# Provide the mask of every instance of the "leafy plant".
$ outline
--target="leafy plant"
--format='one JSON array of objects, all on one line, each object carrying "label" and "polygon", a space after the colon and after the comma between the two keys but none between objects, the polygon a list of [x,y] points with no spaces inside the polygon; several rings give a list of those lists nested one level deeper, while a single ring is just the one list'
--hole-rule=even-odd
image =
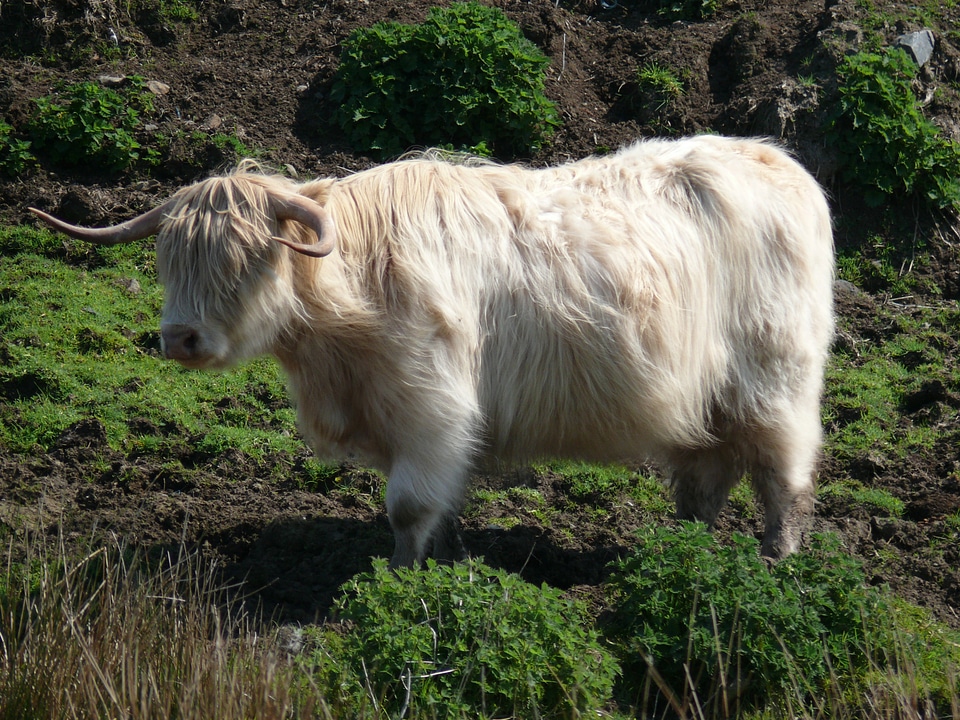
[{"label": "leafy plant", "polygon": [[392,157],[417,144],[469,148],[479,146],[500,153],[520,153],[538,150],[560,124],[555,106],[544,94],[546,58],[500,10],[471,2],[453,4],[448,8],[431,8],[423,24],[411,25],[389,22],[357,30],[345,41],[331,96],[338,106],[336,120],[355,148]]},{"label": "leafy plant", "polygon": [[893,48],[880,53],[862,52],[846,57],[837,68],[839,84],[839,102],[828,127],[828,137],[838,150],[843,179],[861,184],[868,204],[879,205],[892,196],[917,194],[934,208],[960,208],[960,144],[942,136],[938,128],[923,116],[910,84],[917,72],[917,66],[901,48]]},{"label": "leafy plant", "polygon": [[0,120],[0,174],[8,176],[16,176],[23,172],[29,166],[35,163],[35,158],[30,151],[31,143],[13,136],[14,127]]},{"label": "leafy plant", "polygon": [[93,82],[85,82],[67,86],[55,94],[35,99],[35,110],[29,124],[29,132],[37,151],[43,153],[53,162],[72,168],[96,165],[107,171],[118,172],[141,159],[152,160],[155,155],[141,146],[133,134],[141,122],[141,114],[153,111],[153,95],[145,90],[142,77],[134,76],[122,91],[116,91]]},{"label": "leafy plant", "polygon": [[315,658],[323,671],[338,676],[342,692],[360,708],[372,701],[394,717],[429,709],[432,717],[553,717],[597,711],[610,697],[616,665],[587,623],[583,610],[551,587],[530,585],[518,577],[473,561],[442,567],[430,561],[426,569],[389,571],[384,561],[376,561],[374,570],[348,581],[334,607],[349,629],[337,642],[337,657],[323,654]]},{"label": "leafy plant", "polygon": [[730,544],[722,545],[699,523],[681,522],[677,528],[658,527],[640,532],[640,544],[630,556],[614,564],[609,586],[615,592],[615,609],[607,633],[618,645],[625,678],[631,679],[633,697],[640,696],[644,682],[656,677],[661,689],[674,698],[696,696],[703,707],[712,704],[724,713],[799,688],[817,689],[835,674],[850,673],[866,665],[869,631],[884,609],[880,593],[867,588],[859,564],[841,551],[838,538],[816,535],[809,549],[793,555],[769,569],[759,556],[756,539],[735,534]]},{"label": "leafy plant", "polygon": [[717,12],[717,0],[657,0],[657,14],[671,21],[680,20],[701,20],[709,17]]}]

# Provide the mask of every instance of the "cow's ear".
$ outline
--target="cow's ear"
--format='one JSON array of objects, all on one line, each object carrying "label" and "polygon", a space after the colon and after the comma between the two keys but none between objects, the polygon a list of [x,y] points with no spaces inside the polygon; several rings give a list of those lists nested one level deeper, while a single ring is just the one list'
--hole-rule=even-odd
[{"label": "cow's ear", "polygon": [[277,220],[291,220],[304,225],[315,232],[317,236],[317,242],[313,244],[303,244],[282,237],[274,236],[275,240],[299,253],[313,257],[325,257],[336,247],[336,229],[329,212],[320,204],[299,194],[271,195],[271,203]]}]

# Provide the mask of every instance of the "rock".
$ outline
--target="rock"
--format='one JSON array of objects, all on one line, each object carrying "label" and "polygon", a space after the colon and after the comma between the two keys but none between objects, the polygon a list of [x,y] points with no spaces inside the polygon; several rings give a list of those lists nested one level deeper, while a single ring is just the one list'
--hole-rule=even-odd
[{"label": "rock", "polygon": [[215,113],[207,118],[201,126],[202,129],[215,131],[221,127],[223,121],[221,117]]},{"label": "rock", "polygon": [[139,295],[142,289],[140,284],[136,278],[121,278],[116,281],[116,284],[124,289],[129,293],[133,295]]},{"label": "rock", "polygon": [[895,536],[903,530],[904,523],[897,519],[889,518],[871,517],[871,528],[874,537],[883,540],[888,541],[892,540]]},{"label": "rock", "polygon": [[902,35],[895,39],[894,46],[903,48],[908,52],[919,67],[923,67],[932,55],[935,44],[935,38],[933,33],[930,29],[925,29],[920,31]]},{"label": "rock", "polygon": [[162,82],[154,80],[148,80],[145,85],[148,90],[154,94],[160,96],[168,94],[170,91],[170,86]]},{"label": "rock", "polygon": [[119,87],[127,80],[126,76],[104,75],[98,76],[98,82],[105,87]]},{"label": "rock", "polygon": [[846,280],[839,279],[834,282],[834,292],[835,296],[839,296],[843,295],[852,296],[863,294],[861,290],[854,284]]}]

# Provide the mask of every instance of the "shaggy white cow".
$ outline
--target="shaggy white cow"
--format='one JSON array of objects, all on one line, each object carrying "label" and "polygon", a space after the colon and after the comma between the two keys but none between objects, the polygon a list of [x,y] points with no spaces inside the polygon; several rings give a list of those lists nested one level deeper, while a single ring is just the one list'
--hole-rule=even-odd
[{"label": "shaggy white cow", "polygon": [[159,278],[167,288],[161,330],[164,354],[190,368],[222,368],[266,352],[276,356],[287,373],[304,435],[321,455],[358,453],[390,476],[385,500],[396,540],[393,566],[457,554],[456,518],[470,467],[479,461],[564,457],[613,462],[653,457],[670,469],[678,516],[713,523],[733,486],[747,470],[766,510],[763,554],[779,558],[794,550],[814,502],[814,472],[821,435],[819,408],[823,369],[832,332],[833,243],[828,206],[817,183],[789,156],[764,142],[706,136],[676,141],[644,141],[611,155],[544,169],[476,163],[456,164],[429,157],[387,164],[343,179],[297,183],[244,168],[182,189],[157,209],[117,227],[93,230],[73,227],[35,210],[40,217],[69,235],[105,244],[156,235]]}]

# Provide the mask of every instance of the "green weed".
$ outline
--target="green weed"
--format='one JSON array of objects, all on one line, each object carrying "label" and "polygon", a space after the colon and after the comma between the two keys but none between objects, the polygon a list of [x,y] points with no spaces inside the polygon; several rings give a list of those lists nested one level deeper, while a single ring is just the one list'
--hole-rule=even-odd
[{"label": "green weed", "polygon": [[153,112],[153,95],[145,90],[142,77],[133,76],[126,88],[116,91],[93,82],[84,82],[63,87],[51,95],[34,99],[35,109],[28,125],[28,131],[36,151],[51,162],[73,169],[82,168],[92,164],[103,170],[118,172],[139,161],[151,163],[157,160],[155,152],[143,147],[134,134],[141,122],[143,114]]},{"label": "green weed", "polygon": [[707,19],[716,13],[718,6],[717,0],[657,0],[657,14],[670,21],[683,20],[689,20],[693,21]]},{"label": "green weed", "polygon": [[36,164],[36,159],[30,150],[31,142],[14,136],[14,127],[0,120],[0,174],[9,177],[17,177],[30,167]]},{"label": "green weed", "polygon": [[892,197],[916,195],[933,208],[960,208],[960,144],[943,136],[935,125],[924,117],[910,85],[917,72],[917,66],[902,49],[894,48],[881,53],[861,52],[844,58],[837,69],[839,84],[839,102],[828,127],[828,139],[837,149],[843,178],[861,185],[867,202],[877,206]]},{"label": "green weed", "polygon": [[162,17],[181,22],[197,22],[200,18],[195,2],[189,2],[186,0],[167,0],[160,2],[160,13]]},{"label": "green weed", "polygon": [[683,82],[675,71],[670,68],[654,62],[650,62],[641,66],[637,72],[637,81],[641,107],[641,119],[651,123],[663,131],[669,131],[669,124],[664,115],[670,110],[684,94],[685,90]]},{"label": "green weed", "polygon": [[877,620],[889,612],[881,594],[866,587],[860,566],[841,551],[837,537],[816,535],[809,547],[769,569],[759,557],[757,540],[735,534],[729,545],[721,545],[702,524],[683,522],[675,528],[656,527],[639,533],[639,545],[630,556],[614,564],[610,582],[615,608],[606,633],[616,645],[624,670],[625,692],[631,697],[648,697],[655,687],[677,712],[697,701],[704,716],[732,716],[747,708],[761,706],[771,697],[819,695],[835,675],[846,676],[863,671],[869,663],[865,648],[872,643],[883,644]]},{"label": "green weed", "polygon": [[560,123],[554,104],[544,96],[546,58],[499,9],[471,3],[454,3],[448,8],[432,8],[424,22],[415,26],[390,22],[355,31],[344,43],[340,63],[330,96],[337,106],[336,120],[356,150],[373,151],[381,157],[395,156],[416,145],[476,148],[498,153],[525,153],[539,149]]},{"label": "green weed", "polygon": [[244,144],[242,140],[235,135],[230,135],[222,133],[215,133],[209,136],[209,141],[217,148],[221,150],[227,151],[233,155],[235,160],[257,157],[260,153],[250,148]]},{"label": "green weed", "polygon": [[684,87],[683,83],[676,73],[671,69],[654,62],[644,64],[638,69],[637,76],[638,84],[641,92],[649,93],[654,99],[658,110],[664,108],[684,94]]},{"label": "green weed", "polygon": [[339,696],[330,702],[352,716],[476,717],[560,717],[596,713],[609,700],[617,665],[600,643],[582,608],[546,585],[538,587],[474,560],[441,567],[430,561],[424,570],[388,570],[383,560],[375,562],[374,571],[359,575],[345,585],[335,605],[338,618],[346,624],[343,633],[324,642],[321,651],[306,659],[305,669],[320,676],[320,686],[339,688]]}]

